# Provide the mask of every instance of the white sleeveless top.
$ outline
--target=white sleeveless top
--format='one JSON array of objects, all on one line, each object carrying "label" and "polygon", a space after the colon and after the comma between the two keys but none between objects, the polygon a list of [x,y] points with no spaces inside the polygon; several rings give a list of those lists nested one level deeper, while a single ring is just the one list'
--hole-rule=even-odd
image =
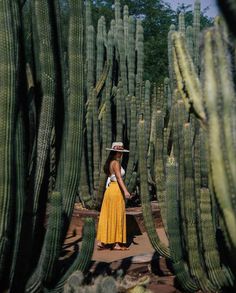
[{"label": "white sleeveless top", "polygon": [[[106,186],[106,188],[109,186],[110,182],[117,182],[117,178],[116,178],[115,174],[111,174],[107,179]],[[124,177],[125,173],[125,171],[122,167],[121,165],[121,176]]]}]

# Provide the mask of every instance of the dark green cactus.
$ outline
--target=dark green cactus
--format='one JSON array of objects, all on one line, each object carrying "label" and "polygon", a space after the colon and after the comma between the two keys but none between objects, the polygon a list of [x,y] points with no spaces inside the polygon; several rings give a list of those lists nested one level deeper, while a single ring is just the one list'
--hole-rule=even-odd
[{"label": "dark green cactus", "polygon": [[[83,2],[81,1],[69,0],[70,8],[69,42],[68,52],[69,60],[69,77],[70,93],[68,103],[68,132],[66,148],[67,158],[65,162],[65,166],[61,166],[61,168],[65,169],[63,184],[60,184],[63,201],[64,212],[68,220],[71,218],[79,183],[81,164],[81,160],[83,141],[83,130],[84,96],[84,75],[83,52],[84,41],[83,40]],[[56,189],[59,187],[56,183]]]},{"label": "dark green cactus", "polygon": [[145,121],[140,118],[138,126],[138,137],[139,165],[140,187],[140,194],[141,198],[144,221],[145,225],[150,241],[154,248],[159,254],[168,258],[170,257],[170,253],[168,248],[162,243],[161,243],[156,231],[155,226],[152,215],[151,206],[149,195],[148,184],[147,171],[146,154],[147,152],[145,146],[146,146],[145,141],[146,141],[145,132]]},{"label": "dark green cactus", "polygon": [[44,171],[49,149],[54,117],[55,113],[55,100],[56,86],[55,63],[55,59],[53,37],[50,15],[52,13],[50,10],[51,8],[47,1],[38,1],[36,0],[32,2],[32,9],[36,17],[35,23],[38,37],[39,39],[39,56],[40,76],[42,91],[42,98],[41,107],[38,130],[36,146],[37,151],[34,184],[33,208],[32,231],[35,232],[37,219],[38,218],[40,202],[40,194],[44,177]]},{"label": "dark green cactus", "polygon": [[187,244],[188,260],[190,266],[190,270],[191,274],[195,277],[201,289],[208,292],[215,292],[216,288],[208,278],[205,274],[203,265],[201,261],[201,255],[200,253],[197,235],[197,222],[196,224],[197,216],[197,208],[195,195],[194,188],[194,176],[192,158],[192,149],[191,128],[189,124],[185,124],[184,127],[184,172],[185,176],[184,191],[184,207],[185,211],[186,231],[187,240],[186,243]]},{"label": "dark green cactus", "polygon": [[194,8],[193,31],[193,37],[194,55],[194,62],[196,69],[197,75],[199,71],[199,56],[200,36],[200,26],[201,8],[201,1],[199,0],[195,0],[194,4]]},{"label": "dark green cactus", "polygon": [[133,170],[134,170],[136,162],[135,161],[136,156],[137,140],[137,117],[136,102],[136,98],[133,96],[131,99],[131,118],[130,137],[129,149],[130,151],[129,158],[127,167],[125,181],[128,187],[128,190],[130,190],[130,186],[129,186]]},{"label": "dark green cactus", "polygon": [[[10,225],[13,210],[12,206],[13,202],[14,188],[14,156],[15,134],[15,130],[17,118],[17,106],[18,102],[17,95],[17,83],[19,60],[18,56],[19,52],[19,42],[17,38],[16,24],[19,20],[13,10],[11,3],[8,1],[1,1],[0,5],[1,37],[0,59],[1,69],[1,75],[0,98],[1,103],[0,108],[0,137],[1,143],[0,156],[2,164],[3,164],[0,169],[0,246],[0,281],[2,287],[4,272],[8,272],[7,260],[9,260],[10,250],[12,240],[10,234],[12,229]],[[20,174],[16,175],[19,179]],[[18,182],[19,186],[22,182]],[[17,228],[18,231],[19,226]]]},{"label": "dark green cactus", "polygon": [[172,154],[168,159],[166,166],[167,178],[166,182],[167,196],[167,219],[168,233],[170,244],[170,249],[171,259],[173,263],[173,267],[178,281],[185,291],[190,292],[196,292],[199,288],[199,287],[194,279],[192,279],[186,262],[184,258],[181,235],[181,226],[180,221],[181,215],[179,214],[178,187],[178,167],[175,159]]},{"label": "dark green cactus", "polygon": [[53,192],[51,196],[50,203],[49,217],[48,221],[47,228],[41,254],[36,268],[32,275],[27,282],[25,292],[39,292],[44,285],[48,285],[52,282],[52,278],[56,276],[52,273],[55,273],[56,264],[58,260],[60,253],[61,249],[61,245],[62,229],[61,230],[62,222],[62,195],[58,192]]}]

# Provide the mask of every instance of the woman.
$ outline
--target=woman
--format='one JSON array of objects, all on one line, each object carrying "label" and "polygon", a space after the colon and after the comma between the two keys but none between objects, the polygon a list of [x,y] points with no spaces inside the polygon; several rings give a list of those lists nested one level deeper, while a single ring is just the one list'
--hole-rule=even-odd
[{"label": "woman", "polygon": [[98,241],[98,249],[105,249],[107,244],[112,244],[114,250],[126,250],[129,249],[123,245],[126,243],[126,223],[125,206],[125,202],[124,197],[129,199],[131,196],[126,187],[122,178],[124,176],[125,172],[121,165],[121,160],[124,152],[130,152],[124,149],[123,143],[119,142],[114,142],[111,149],[107,148],[106,150],[110,150],[110,153],[104,167],[104,170],[108,177],[103,201],[100,214],[98,225],[97,239]]}]

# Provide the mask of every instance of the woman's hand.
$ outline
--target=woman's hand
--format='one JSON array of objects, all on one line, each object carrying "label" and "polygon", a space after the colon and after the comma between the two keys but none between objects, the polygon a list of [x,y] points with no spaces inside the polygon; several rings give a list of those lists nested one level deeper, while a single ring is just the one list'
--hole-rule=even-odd
[{"label": "woman's hand", "polygon": [[124,193],[126,199],[131,199],[132,197],[132,196],[128,191]]}]

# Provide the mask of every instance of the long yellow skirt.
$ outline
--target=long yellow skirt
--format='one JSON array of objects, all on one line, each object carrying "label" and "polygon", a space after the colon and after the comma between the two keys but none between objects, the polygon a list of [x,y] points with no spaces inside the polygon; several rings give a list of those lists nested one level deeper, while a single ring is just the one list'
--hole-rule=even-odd
[{"label": "long yellow skirt", "polygon": [[120,243],[126,243],[126,224],[125,205],[125,201],[119,186],[117,182],[111,182],[109,186],[105,192],[98,223],[97,240],[98,240],[105,244]]}]

